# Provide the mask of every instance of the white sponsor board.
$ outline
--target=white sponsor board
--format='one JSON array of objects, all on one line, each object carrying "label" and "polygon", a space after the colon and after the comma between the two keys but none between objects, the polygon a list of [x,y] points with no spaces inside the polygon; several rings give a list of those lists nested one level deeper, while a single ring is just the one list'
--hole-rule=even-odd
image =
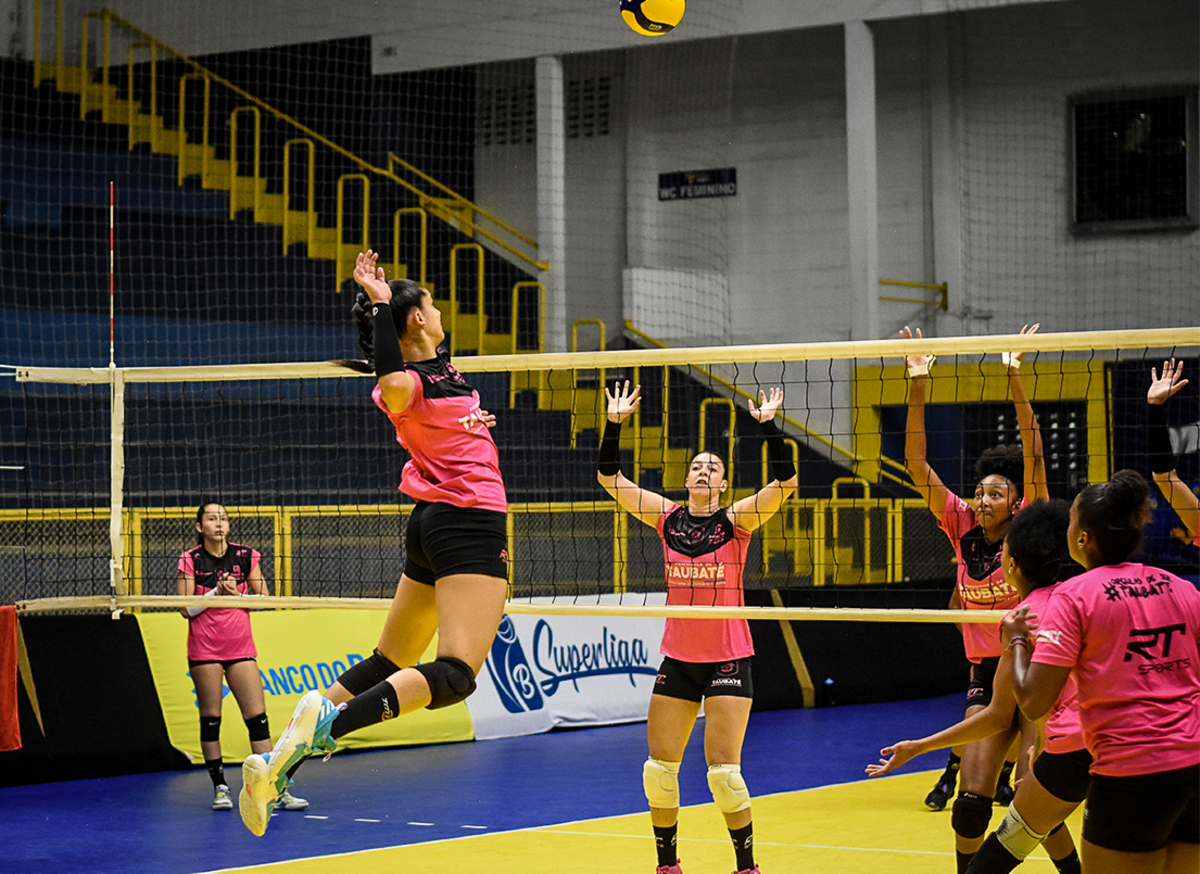
[{"label": "white sponsor board", "polygon": [[[476,740],[542,733],[558,726],[601,725],[645,720],[660,658],[659,652],[665,619],[652,617],[527,615],[505,615],[484,667],[478,675],[478,689],[467,701]],[[638,596],[638,603],[665,604],[665,595]],[[620,596],[603,596],[599,603],[620,603]]]}]

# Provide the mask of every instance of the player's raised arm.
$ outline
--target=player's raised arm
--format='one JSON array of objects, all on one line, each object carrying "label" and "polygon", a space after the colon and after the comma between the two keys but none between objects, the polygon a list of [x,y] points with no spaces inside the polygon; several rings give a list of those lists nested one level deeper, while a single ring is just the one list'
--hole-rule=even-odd
[{"label": "player's raised arm", "polygon": [[655,527],[659,518],[675,504],[663,496],[642,488],[621,473],[618,458],[621,425],[640,405],[640,385],[631,389],[627,379],[623,384],[615,382],[612,393],[605,385],[605,393],[608,407],[606,427],[600,444],[597,481],[618,503],[621,507],[649,526]]}]

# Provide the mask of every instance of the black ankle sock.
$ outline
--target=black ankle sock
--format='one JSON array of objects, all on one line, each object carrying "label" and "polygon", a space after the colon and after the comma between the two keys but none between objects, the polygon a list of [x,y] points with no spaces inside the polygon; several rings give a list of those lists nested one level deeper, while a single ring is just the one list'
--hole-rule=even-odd
[{"label": "black ankle sock", "polygon": [[944,773],[948,777],[956,776],[960,768],[961,760],[962,758],[950,751]]},{"label": "black ankle sock", "polygon": [[992,832],[986,839],[971,861],[969,869],[971,874],[1008,874],[1017,868],[1022,860],[1016,858],[1000,843],[996,833]]},{"label": "black ankle sock", "polygon": [[667,827],[653,827],[656,843],[658,862],[659,867],[665,866],[669,867],[675,864],[676,860],[677,823]]},{"label": "black ankle sock", "polygon": [[386,679],[350,700],[334,720],[330,729],[330,736],[336,739],[356,730],[379,723],[399,713],[398,697],[393,687]]},{"label": "black ankle sock", "polygon": [[960,851],[956,851],[957,870],[957,874],[966,874],[967,871],[975,854],[973,853],[964,853]]},{"label": "black ankle sock", "polygon": [[1011,776],[1016,764],[1015,761],[1006,761],[1004,763],[998,779],[998,785],[1008,785],[1011,781]]},{"label": "black ankle sock", "polygon": [[1077,852],[1074,848],[1071,853],[1061,859],[1052,859],[1052,860],[1060,874],[1081,874],[1081,863]]},{"label": "black ankle sock", "polygon": [[747,871],[754,867],[753,853],[752,822],[739,829],[728,829],[734,847],[737,867],[737,871]]},{"label": "black ankle sock", "polygon": [[210,777],[213,783],[214,789],[219,785],[226,785],[226,781],[223,768],[223,760],[218,759],[214,760],[206,760],[205,763],[208,769]]}]

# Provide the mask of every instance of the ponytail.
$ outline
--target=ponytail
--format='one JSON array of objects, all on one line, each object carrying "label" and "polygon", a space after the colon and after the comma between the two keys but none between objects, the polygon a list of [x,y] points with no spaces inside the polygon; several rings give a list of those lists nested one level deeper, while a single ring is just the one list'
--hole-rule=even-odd
[{"label": "ponytail", "polygon": [[[376,372],[374,333],[373,303],[365,291],[360,288],[351,310],[357,330],[359,347],[364,352],[364,359],[340,359],[333,362],[356,372],[371,374]],[[410,311],[420,306],[424,289],[415,281],[407,279],[392,279],[388,283],[393,295],[390,306],[393,317],[397,322],[398,335],[403,338]]]}]

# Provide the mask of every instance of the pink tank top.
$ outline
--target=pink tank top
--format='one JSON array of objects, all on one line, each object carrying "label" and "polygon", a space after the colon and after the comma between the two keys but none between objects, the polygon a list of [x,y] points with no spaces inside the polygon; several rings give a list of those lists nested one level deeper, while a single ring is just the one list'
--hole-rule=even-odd
[{"label": "pink tank top", "polygon": [[405,369],[416,378],[414,392],[407,408],[399,413],[387,409],[378,384],[372,394],[374,401],[388,416],[396,431],[398,441],[412,456],[403,468],[400,490],[418,501],[439,502],[461,507],[507,512],[507,504],[504,486],[499,467],[497,447],[481,417],[479,396],[450,363],[448,354],[440,347],[437,358],[428,361],[406,364]]},{"label": "pink tank top", "polygon": [[[1016,606],[1019,601],[1019,592],[1005,581],[1000,556],[1003,542],[988,543],[969,503],[949,492],[939,525],[951,541],[957,559],[956,586],[963,609],[1005,610]],[[977,663],[986,658],[1000,656],[1001,647],[998,623],[963,623],[964,646],[968,660]]]},{"label": "pink tank top", "polygon": [[[187,647],[189,661],[228,661],[238,659],[255,658],[257,654],[252,635],[251,624],[248,609],[209,609],[190,619]],[[178,563],[178,572],[194,577],[196,595],[203,595],[215,587],[221,574],[228,573],[237,581],[237,589],[244,595],[251,593],[248,580],[250,574],[260,561],[260,553],[251,547],[228,542],[225,554],[219,558],[207,552],[202,544],[182,553]]]},{"label": "pink tank top", "polygon": [[[707,517],[692,516],[684,507],[677,505],[659,518],[656,528],[663,544],[668,605],[743,606],[743,570],[751,533],[732,524],[723,508]],[[685,662],[698,663],[722,662],[752,656],[754,649],[748,623],[745,619],[668,618],[660,650],[663,655]]]},{"label": "pink tank top", "polygon": [[1095,568],[1056,586],[1040,619],[1032,662],[1071,668],[1077,684],[1080,715],[1087,749],[1093,754],[1093,773],[1120,777],[1162,772],[1200,764],[1200,592],[1189,582],[1158,568],[1132,563]]},{"label": "pink tank top", "polygon": [[[1045,751],[1057,754],[1074,752],[1085,748],[1078,704],[1077,687],[1072,674],[1067,680],[1059,697],[1045,721]],[[1045,607],[1058,584],[1035,589],[1021,603],[1028,606],[1031,612],[1039,617],[1045,613]]]}]

